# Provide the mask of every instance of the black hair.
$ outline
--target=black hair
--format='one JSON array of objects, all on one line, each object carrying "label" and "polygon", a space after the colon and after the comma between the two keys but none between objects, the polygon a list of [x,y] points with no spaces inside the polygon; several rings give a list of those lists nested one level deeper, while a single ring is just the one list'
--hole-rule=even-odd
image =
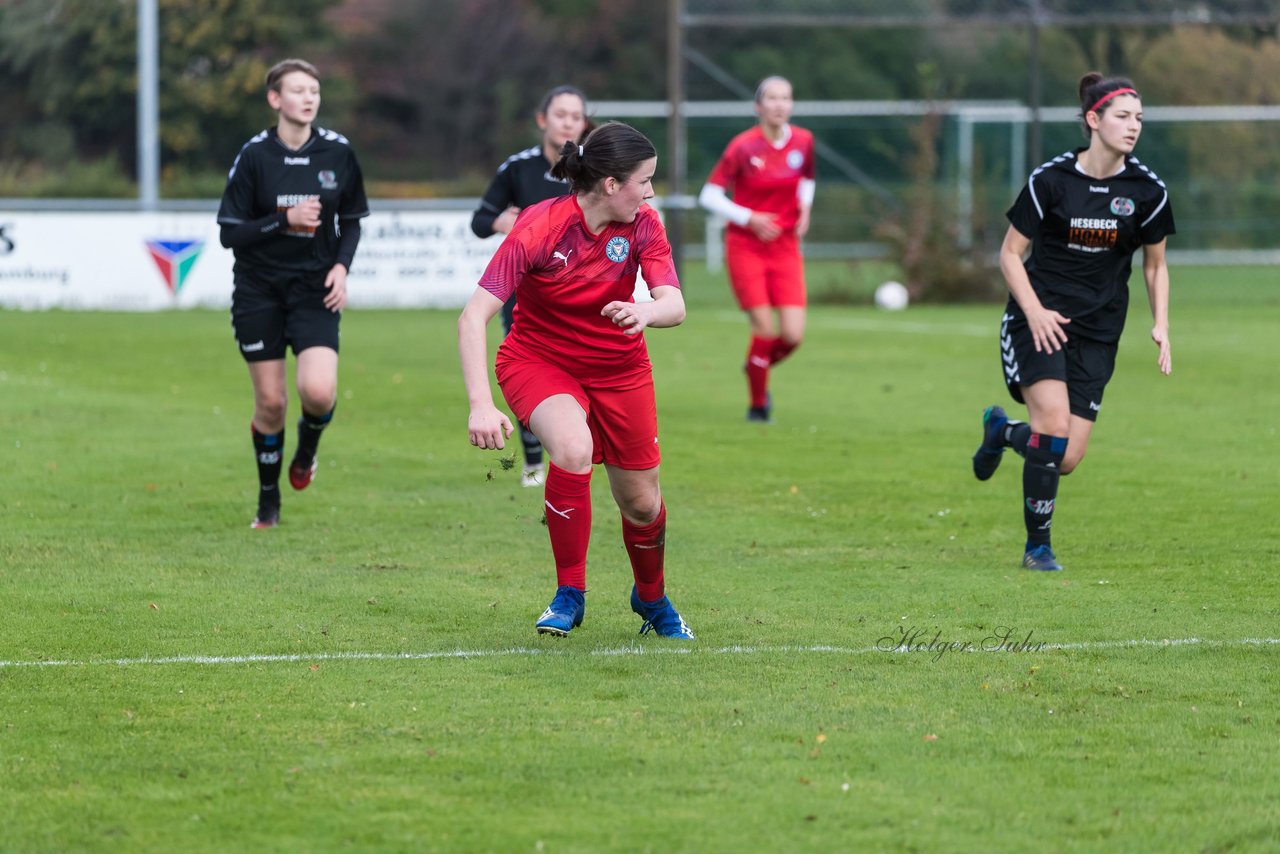
[{"label": "black hair", "polygon": [[601,180],[611,176],[620,181],[626,180],[643,161],[656,157],[657,153],[653,144],[643,133],[622,122],[610,121],[593,130],[582,144],[567,141],[562,149],[560,158],[551,171],[552,177],[570,180],[572,193],[594,191]]},{"label": "black hair", "polygon": [[1078,91],[1081,104],[1081,112],[1080,116],[1085,139],[1091,139],[1092,131],[1086,120],[1087,113],[1092,111],[1100,115],[1111,105],[1107,96],[1124,89],[1133,91],[1124,93],[1142,99],[1132,81],[1122,77],[1104,77],[1100,72],[1092,71],[1082,76],[1079,82]]},{"label": "black hair", "polygon": [[589,103],[584,93],[576,87],[569,85],[561,85],[553,88],[544,95],[537,111],[538,115],[545,116],[552,102],[561,95],[570,95],[579,98],[583,104],[584,118],[584,128],[578,142],[584,142],[586,138],[596,126],[588,114]]},{"label": "black hair", "polygon": [[584,93],[578,88],[568,85],[560,85],[549,90],[543,97],[537,112],[544,115],[550,107],[553,100],[561,95],[570,95],[579,98],[582,102],[585,111],[588,105],[588,101]]}]

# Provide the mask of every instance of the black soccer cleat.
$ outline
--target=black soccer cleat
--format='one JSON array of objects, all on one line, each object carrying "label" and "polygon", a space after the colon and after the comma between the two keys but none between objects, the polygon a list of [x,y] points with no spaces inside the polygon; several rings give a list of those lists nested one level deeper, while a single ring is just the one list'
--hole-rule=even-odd
[{"label": "black soccer cleat", "polygon": [[258,512],[250,526],[253,529],[263,529],[274,528],[279,524],[280,516],[280,503],[277,491],[267,493],[260,493]]}]

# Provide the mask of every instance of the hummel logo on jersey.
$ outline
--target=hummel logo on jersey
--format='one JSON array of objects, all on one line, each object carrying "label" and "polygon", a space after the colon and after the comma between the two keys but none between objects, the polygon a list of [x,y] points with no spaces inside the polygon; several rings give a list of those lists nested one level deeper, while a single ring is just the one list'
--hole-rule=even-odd
[{"label": "hummel logo on jersey", "polygon": [[750,163],[754,168],[759,169],[763,169],[765,165],[764,159],[758,156],[752,156],[750,159]]},{"label": "hummel logo on jersey", "polygon": [[564,266],[568,267],[567,266],[569,258],[572,254],[574,250],[570,249],[567,254],[557,251],[553,253],[553,257],[560,259],[564,262]]},{"label": "hummel logo on jersey", "polygon": [[1109,187],[1090,186],[1088,190],[1092,193],[1109,193]]},{"label": "hummel logo on jersey", "polygon": [[265,349],[265,344],[263,340],[260,340],[251,344],[242,344],[240,345],[243,352],[257,352]]},{"label": "hummel logo on jersey", "polygon": [[310,156],[300,157],[296,157],[284,156],[284,165],[310,165]]},{"label": "hummel logo on jersey", "polygon": [[568,520],[568,519],[572,518],[568,515],[576,509],[572,507],[567,508],[563,511],[559,510],[552,505],[549,500],[544,500],[545,506],[557,515]]}]

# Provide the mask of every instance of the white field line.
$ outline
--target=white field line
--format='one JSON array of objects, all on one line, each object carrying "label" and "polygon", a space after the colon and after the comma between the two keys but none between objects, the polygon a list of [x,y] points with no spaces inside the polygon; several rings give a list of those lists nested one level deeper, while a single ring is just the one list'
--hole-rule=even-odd
[{"label": "white field line", "polygon": [[[815,328],[899,334],[903,333],[990,338],[998,339],[999,327],[998,317],[994,312],[991,324],[966,324],[913,321],[899,319],[853,316],[833,316],[809,313],[805,325],[811,329]],[[742,312],[719,311],[714,314],[716,321],[743,324],[745,320]]]},{"label": "white field line", "polygon": [[[515,647],[495,650],[463,650],[420,652],[327,652],[284,654],[146,656],[130,658],[119,658],[44,660],[0,660],[0,668],[96,667],[108,666],[125,667],[172,665],[229,665],[340,661],[425,661],[451,659],[526,657],[568,654],[570,648],[550,649]],[[884,646],[850,647],[827,645],[786,645],[752,646],[736,645],[706,648],[697,646],[628,646],[590,650],[588,654],[596,656],[620,656],[664,654],[743,655],[778,654],[824,654],[837,655],[906,654],[936,655],[939,650],[921,644],[911,649]],[[1026,649],[973,647],[959,651],[974,653],[1014,653],[1104,650],[1142,648],[1182,648],[1186,647],[1219,648],[1280,646],[1280,638],[1247,638],[1235,640],[1212,640],[1196,638],[1175,639],[1140,639],[1062,643],[1035,643]]]}]

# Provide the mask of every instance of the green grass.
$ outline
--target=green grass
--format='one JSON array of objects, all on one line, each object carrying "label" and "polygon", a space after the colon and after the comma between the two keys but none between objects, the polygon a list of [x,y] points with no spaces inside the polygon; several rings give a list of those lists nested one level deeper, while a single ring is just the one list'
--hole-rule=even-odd
[{"label": "green grass", "polygon": [[[806,344],[775,376],[776,425],[743,423],[746,328],[717,276],[690,275],[686,326],[649,334],[657,377],[669,522],[668,591],[700,638],[691,649],[645,636],[625,603],[631,580],[603,473],[597,473],[587,621],[566,640],[537,637],[531,629],[554,585],[538,494],[467,442],[452,312],[351,312],[344,322],[341,404],[312,489],[287,497],[280,529],[250,532],[254,495],[248,383],[223,312],[0,314],[0,850],[689,850],[1273,850],[1280,833],[1280,645],[1242,642],[1278,637],[1280,539],[1277,449],[1280,294],[1273,270],[1173,270],[1174,375],[1158,374],[1141,287],[1087,460],[1061,488],[1054,544],[1068,571],[1046,576],[1019,571],[1022,535],[1017,458],[982,485],[968,471],[983,405],[1006,401],[997,363],[998,306],[921,307],[890,315],[860,305],[815,307]],[[1005,627],[1048,648],[988,653],[878,653],[913,628],[944,641],[980,645]],[[1197,644],[1108,645],[1196,638]]]}]

